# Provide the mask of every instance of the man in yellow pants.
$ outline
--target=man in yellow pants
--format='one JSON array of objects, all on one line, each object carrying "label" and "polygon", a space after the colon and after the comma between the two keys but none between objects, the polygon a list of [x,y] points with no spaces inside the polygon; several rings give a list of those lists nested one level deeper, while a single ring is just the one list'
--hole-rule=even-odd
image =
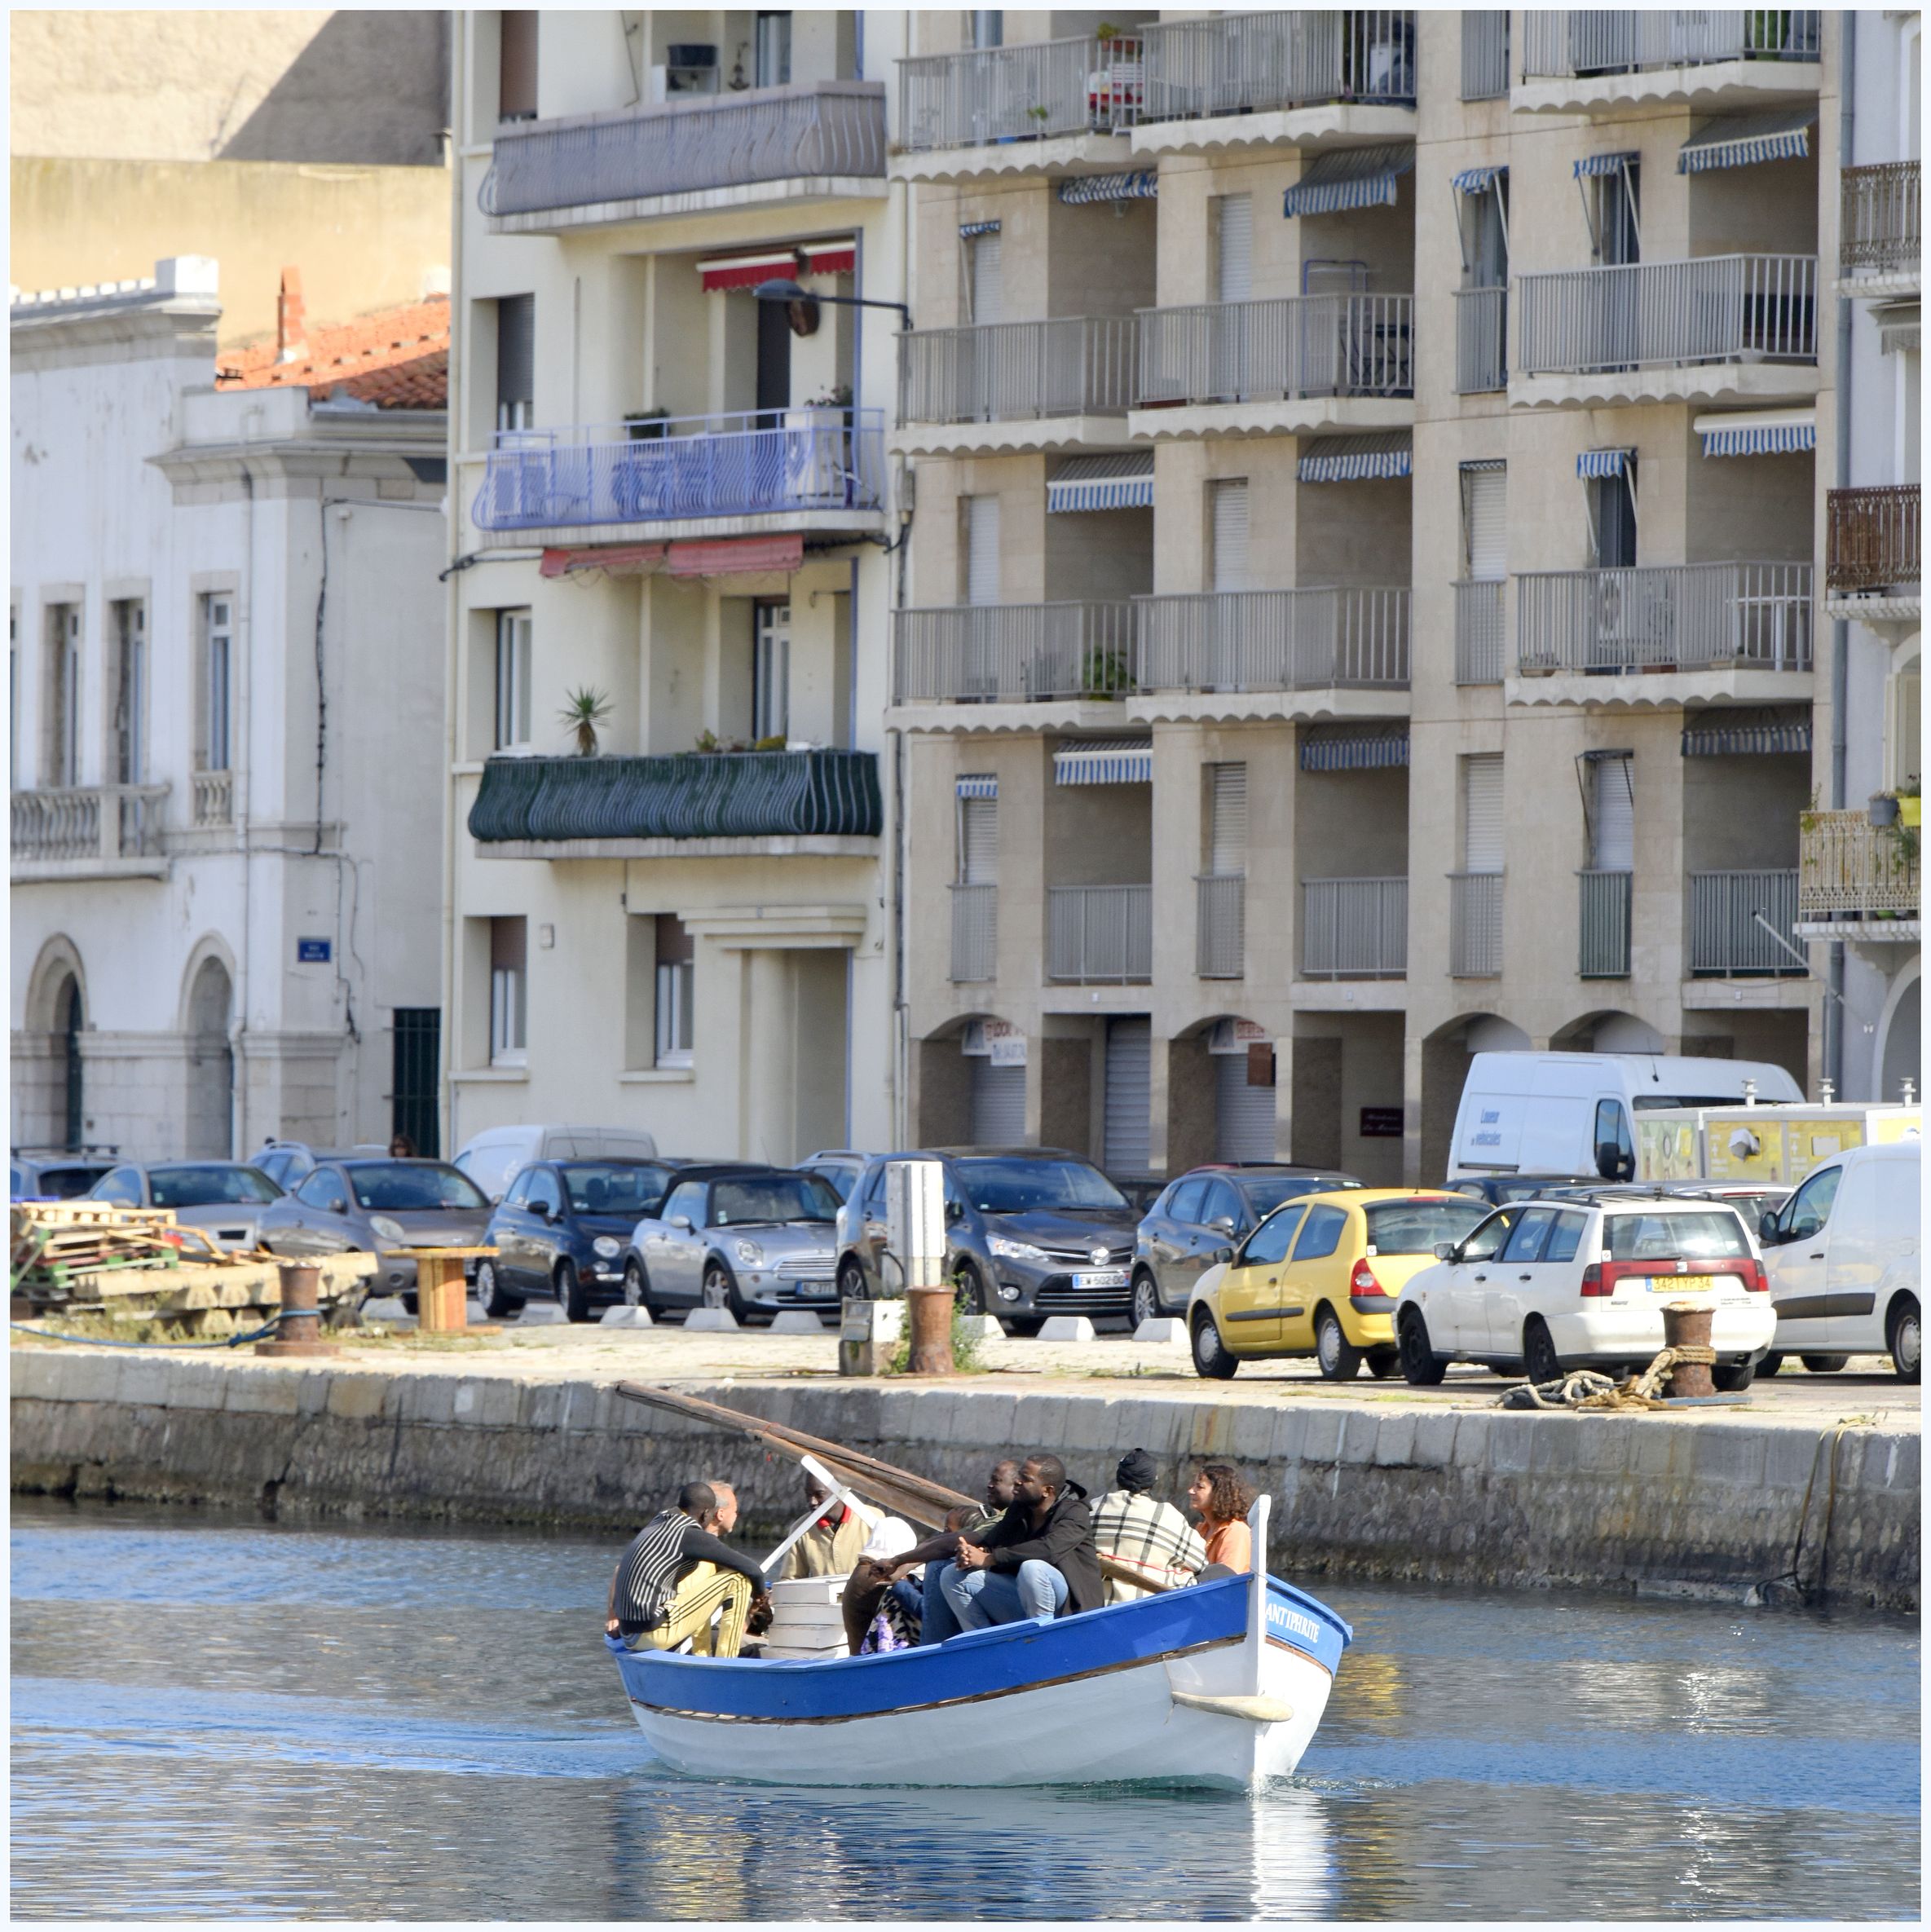
[{"label": "man in yellow pants", "polygon": [[717,1495],[709,1483],[686,1484],[674,1507],[661,1512],[641,1529],[624,1552],[613,1577],[605,1627],[633,1649],[676,1650],[689,1639],[694,1654],[728,1658],[738,1656],[750,1610],[767,1598],[766,1580],[756,1564],[720,1540],[721,1513]]}]

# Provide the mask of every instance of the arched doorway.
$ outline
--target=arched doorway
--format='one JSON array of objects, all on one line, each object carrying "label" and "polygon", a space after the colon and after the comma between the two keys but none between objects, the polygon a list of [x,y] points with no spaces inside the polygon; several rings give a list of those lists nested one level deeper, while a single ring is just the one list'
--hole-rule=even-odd
[{"label": "arched doorway", "polygon": [[1472,1057],[1478,1052],[1529,1050],[1533,1043],[1525,1030],[1498,1015],[1477,1013],[1457,1017],[1426,1037],[1422,1043],[1420,1179],[1424,1184],[1437,1184],[1446,1174],[1455,1121]]},{"label": "arched doorway", "polygon": [[1877,1101],[1894,1103],[1904,1099],[1904,1082],[1910,1079],[1916,1092],[1921,1080],[1920,978],[1914,973],[1894,995],[1881,1022],[1878,1058]]},{"label": "arched doorway", "polygon": [[1558,1030],[1550,1037],[1552,1051],[1660,1055],[1670,1050],[1662,1033],[1638,1016],[1615,1009],[1602,1009],[1584,1015]]},{"label": "arched doorway", "polygon": [[233,1053],[229,1033],[232,983],[222,960],[211,957],[204,959],[192,981],[187,1012],[187,1097],[185,1152],[189,1158],[229,1158],[232,1152]]},{"label": "arched doorway", "polygon": [[67,973],[55,990],[53,1011],[60,1083],[57,1089],[56,1118],[60,1123],[60,1145],[65,1149],[80,1149],[86,1139],[84,1074],[80,1039],[85,1026],[83,1002],[79,981],[72,973]]}]

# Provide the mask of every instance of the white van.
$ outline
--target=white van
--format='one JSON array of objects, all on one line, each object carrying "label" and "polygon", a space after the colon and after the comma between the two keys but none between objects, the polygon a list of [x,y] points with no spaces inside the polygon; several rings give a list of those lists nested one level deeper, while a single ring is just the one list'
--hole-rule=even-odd
[{"label": "white van", "polygon": [[1801,1101],[1802,1092],[1786,1070],[1770,1063],[1633,1054],[1604,1054],[1522,1051],[1483,1052],[1473,1056],[1458,1110],[1450,1152],[1448,1180],[1497,1175],[1598,1176],[1606,1180],[1627,1180],[1635,1174],[1633,1118],[1650,1110],[1735,1104],[1746,1098],[1745,1082],[1764,1102]]},{"label": "white van", "polygon": [[637,1129],[558,1125],[511,1125],[486,1130],[470,1138],[453,1161],[493,1202],[500,1202],[515,1174],[531,1162],[545,1159],[585,1158],[655,1159],[658,1152],[654,1136]]},{"label": "white van", "polygon": [[1772,1374],[1784,1354],[1798,1354],[1813,1371],[1839,1369],[1850,1353],[1889,1353],[1899,1380],[1913,1384],[1920,1380],[1920,1140],[1854,1148],[1814,1170],[1774,1213],[1765,1216],[1759,1233],[1778,1320],[1771,1356],[1761,1366]]}]

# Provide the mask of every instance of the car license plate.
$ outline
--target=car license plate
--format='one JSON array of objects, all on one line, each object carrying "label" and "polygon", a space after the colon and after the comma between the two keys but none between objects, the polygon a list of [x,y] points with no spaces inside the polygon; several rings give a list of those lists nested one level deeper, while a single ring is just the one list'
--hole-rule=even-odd
[{"label": "car license plate", "polygon": [[1652,1277],[1650,1282],[1651,1292],[1655,1293],[1695,1292],[1709,1290],[1713,1286],[1713,1278],[1708,1275],[1685,1275],[1682,1276]]},{"label": "car license plate", "polygon": [[1080,1290],[1098,1290],[1126,1287],[1129,1281],[1129,1273],[1125,1268],[1077,1273],[1072,1277],[1074,1288]]}]

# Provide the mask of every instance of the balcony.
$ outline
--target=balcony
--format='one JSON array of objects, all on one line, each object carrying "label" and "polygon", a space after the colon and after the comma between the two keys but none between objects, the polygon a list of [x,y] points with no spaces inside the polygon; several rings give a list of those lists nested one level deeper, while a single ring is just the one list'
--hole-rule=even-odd
[{"label": "balcony", "polygon": [[1456,292],[1456,394],[1471,395],[1506,391],[1507,387],[1506,337],[1507,290],[1506,287],[1461,289]]},{"label": "balcony", "polygon": [[1407,966],[1408,883],[1405,877],[1303,880],[1301,924],[1301,977],[1305,979],[1375,979],[1404,977]]},{"label": "balcony", "polygon": [[1137,326],[1133,318],[1070,318],[920,330],[900,336],[898,449],[914,455],[964,455],[1122,446],[1128,441],[1126,412],[1132,403]]},{"label": "balcony", "polygon": [[1864,810],[1807,812],[1801,821],[1797,933],[1802,937],[1881,944],[1918,943],[1921,934],[1920,833],[1916,827],[1871,826]]},{"label": "balcony", "polygon": [[1792,945],[1797,913],[1799,873],[1791,869],[1691,873],[1689,880],[1688,974],[1693,977],[1801,976],[1806,971],[1799,957],[1795,959],[1757,920],[1760,912],[1786,942]]},{"label": "balcony", "polygon": [[1920,610],[1920,485],[1911,484],[1829,491],[1827,518],[1827,607],[1830,615],[1872,624],[1916,625]]},{"label": "balcony", "polygon": [[1522,74],[1510,98],[1514,110],[1572,112],[1617,109],[1637,103],[1691,104],[1700,110],[1768,103],[1781,96],[1815,95],[1820,85],[1820,14],[1815,11],[1716,10],[1567,10],[1524,12]]},{"label": "balcony", "polygon": [[992,981],[997,976],[997,889],[995,885],[955,884],[951,888],[951,926],[950,978],[953,983],[981,983]]},{"label": "balcony", "polygon": [[493,757],[486,761],[467,827],[485,858],[602,858],[758,856],[873,857],[884,823],[876,757],[872,752],[816,749],[808,751],[629,756]]},{"label": "balcony", "polygon": [[1528,275],[1520,278],[1519,369],[1508,390],[1511,404],[1582,407],[1729,400],[1806,400],[1816,394],[1817,259],[1811,256],[1735,254]]},{"label": "balcony", "polygon": [[1076,887],[1051,887],[1047,889],[1047,978],[1056,982],[1083,984],[1147,983],[1152,977],[1152,890],[1150,884]]},{"label": "balcony", "polygon": [[896,616],[894,703],[902,706],[938,704],[981,705],[1035,704],[1051,700],[1102,702],[1118,699],[1131,682],[1132,608],[1127,601],[928,607],[901,611]]},{"label": "balcony", "polygon": [[1311,434],[1325,428],[1396,428],[1413,422],[1413,295],[1335,294],[1155,309],[1140,311],[1137,405],[1131,422],[1135,436],[1162,439],[1213,434]]},{"label": "balcony", "polygon": [[861,82],[821,82],[702,97],[592,115],[505,126],[499,132],[477,200],[492,232],[555,235],[589,227],[725,209],[849,197],[879,198],[885,193],[885,99],[882,84]]},{"label": "balcony", "polygon": [[194,830],[216,830],[229,827],[233,823],[233,774],[231,770],[193,771],[191,776],[191,825]]},{"label": "balcony", "polygon": [[1497,872],[1450,874],[1450,974],[1456,978],[1499,977],[1502,966],[1502,906],[1503,874]]},{"label": "balcony", "polygon": [[73,877],[161,877],[167,869],[162,850],[162,807],[170,787],[161,785],[48,787],[13,792],[11,796],[11,876],[15,883]]},{"label": "balcony", "polygon": [[1625,871],[1585,869],[1577,873],[1580,891],[1580,937],[1577,972],[1581,978],[1627,978],[1630,973],[1630,937],[1633,874]]},{"label": "balcony", "polygon": [[499,545],[526,544],[535,532],[550,540],[610,543],[625,537],[691,538],[772,532],[873,532],[882,529],[883,416],[876,411],[801,407],[777,413],[736,412],[582,430],[500,430],[470,511],[474,524]]},{"label": "balcony", "polygon": [[1197,975],[1204,979],[1240,979],[1245,976],[1245,876],[1222,874],[1197,876]]},{"label": "balcony", "polygon": [[1506,581],[1497,580],[1463,580],[1454,583],[1456,629],[1454,682],[1460,686],[1499,685],[1504,681],[1506,655]]},{"label": "balcony", "polygon": [[1880,300],[1919,293],[1921,276],[1921,214],[1920,162],[1909,160],[1845,168],[1841,175],[1841,218],[1838,262],[1841,293]]}]

